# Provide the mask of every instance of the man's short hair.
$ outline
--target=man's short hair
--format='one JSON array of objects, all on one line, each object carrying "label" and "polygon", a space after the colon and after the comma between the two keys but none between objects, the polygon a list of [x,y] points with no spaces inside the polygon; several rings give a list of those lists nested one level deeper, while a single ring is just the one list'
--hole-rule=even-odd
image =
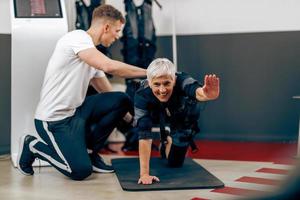
[{"label": "man's short hair", "polygon": [[174,64],[171,61],[166,58],[157,58],[151,62],[147,69],[147,79],[150,83],[155,78],[163,76],[168,76],[172,77],[173,81],[175,79],[175,75],[176,71]]},{"label": "man's short hair", "polygon": [[112,21],[115,21],[120,20],[123,24],[125,23],[125,19],[120,11],[115,8],[112,6],[107,4],[103,4],[94,9],[92,17],[92,22],[95,19],[104,19]]}]

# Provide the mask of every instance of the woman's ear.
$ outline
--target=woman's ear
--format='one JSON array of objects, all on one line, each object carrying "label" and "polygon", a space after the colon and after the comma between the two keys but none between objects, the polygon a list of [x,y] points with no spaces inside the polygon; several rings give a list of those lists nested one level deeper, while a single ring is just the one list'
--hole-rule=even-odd
[{"label": "woman's ear", "polygon": [[148,85],[152,90],[152,82],[148,80],[147,79],[148,83]]},{"label": "woman's ear", "polygon": [[173,81],[174,87],[176,83],[176,76]]}]

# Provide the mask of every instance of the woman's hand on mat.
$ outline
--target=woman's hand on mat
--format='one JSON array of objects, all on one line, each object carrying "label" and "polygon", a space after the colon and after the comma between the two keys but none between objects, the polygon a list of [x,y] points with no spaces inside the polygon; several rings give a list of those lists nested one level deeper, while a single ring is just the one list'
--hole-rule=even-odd
[{"label": "woman's hand on mat", "polygon": [[139,178],[138,183],[139,184],[152,184],[154,182],[158,182],[160,181],[158,177],[154,176],[151,176],[147,174],[146,174],[144,175],[143,175]]}]

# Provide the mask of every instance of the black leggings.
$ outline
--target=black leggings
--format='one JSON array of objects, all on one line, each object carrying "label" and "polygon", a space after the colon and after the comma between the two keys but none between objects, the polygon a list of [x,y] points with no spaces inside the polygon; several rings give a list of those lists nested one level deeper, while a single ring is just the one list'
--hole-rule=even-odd
[{"label": "black leggings", "polygon": [[125,93],[119,92],[106,92],[108,93],[97,94],[86,98],[82,105],[78,107],[74,115],[65,119],[53,122],[49,122],[41,121],[36,119],[35,124],[36,130],[43,141],[38,141],[34,143],[31,149],[37,157],[48,162],[59,171],[65,175],[75,180],[81,180],[89,176],[92,172],[92,164],[87,149],[89,149],[96,153],[103,147],[105,142],[109,135],[118,123],[131,108],[131,102],[129,98]]}]

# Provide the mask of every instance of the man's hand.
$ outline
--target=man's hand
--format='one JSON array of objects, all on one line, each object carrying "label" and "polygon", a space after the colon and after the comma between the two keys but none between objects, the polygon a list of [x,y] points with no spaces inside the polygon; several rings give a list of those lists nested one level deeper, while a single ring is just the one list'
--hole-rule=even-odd
[{"label": "man's hand", "polygon": [[155,180],[155,182],[159,182],[160,181],[158,177],[154,176],[151,176],[147,174],[146,175],[142,175],[140,178],[139,177],[138,184],[146,184],[144,185],[148,184],[152,184]]},{"label": "man's hand", "polygon": [[220,90],[220,85],[219,87],[220,82],[219,78],[214,74],[213,75],[209,74],[211,75],[205,75],[204,81],[204,85],[202,88],[198,88],[196,91],[196,98],[200,101],[213,100],[217,98],[218,98]]}]

